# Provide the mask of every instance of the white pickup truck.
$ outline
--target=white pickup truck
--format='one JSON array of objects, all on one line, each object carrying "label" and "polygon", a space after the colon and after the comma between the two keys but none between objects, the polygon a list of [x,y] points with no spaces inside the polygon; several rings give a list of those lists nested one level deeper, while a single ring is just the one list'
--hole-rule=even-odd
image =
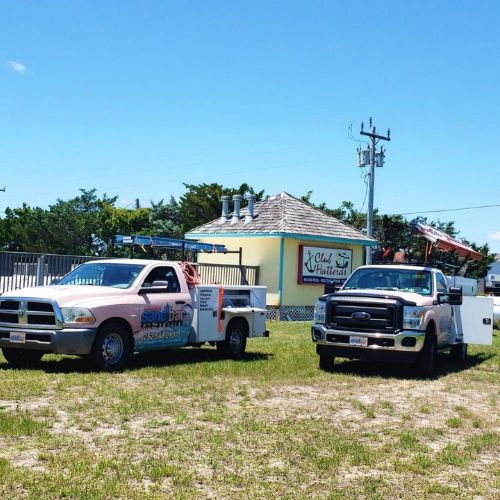
[{"label": "white pickup truck", "polygon": [[0,346],[7,361],[14,366],[25,366],[39,361],[46,352],[87,356],[96,369],[112,371],[122,369],[131,355],[136,352],[202,345],[208,341],[226,356],[239,357],[245,350],[247,338],[269,336],[266,326],[266,286],[237,286],[201,285],[185,279],[191,277],[192,268],[175,262],[125,259],[111,259],[85,263],[72,271],[53,285],[28,288],[6,293],[0,297]]},{"label": "white pickup truck", "polygon": [[449,350],[454,361],[465,362],[468,343],[492,344],[493,303],[491,298],[483,297],[463,296],[461,288],[451,287],[442,272],[435,268],[403,265],[375,265],[360,267],[349,277],[339,292],[320,297],[315,306],[312,339],[315,344],[321,369],[333,370],[335,357],[341,357],[381,361],[392,361],[416,364],[421,374],[427,376],[433,373],[438,351]]}]

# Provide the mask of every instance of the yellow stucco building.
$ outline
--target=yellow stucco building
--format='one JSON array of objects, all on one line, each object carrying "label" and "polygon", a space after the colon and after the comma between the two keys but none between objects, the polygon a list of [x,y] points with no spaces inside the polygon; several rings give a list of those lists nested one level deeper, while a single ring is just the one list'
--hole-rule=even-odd
[{"label": "yellow stucco building", "polygon": [[[259,266],[258,285],[267,285],[267,305],[270,310],[279,310],[282,315],[294,320],[298,316],[309,316],[316,300],[323,292],[325,284],[344,281],[354,269],[363,264],[365,247],[375,245],[377,241],[285,192],[256,203],[254,195],[247,195],[248,206],[240,210],[241,196],[233,196],[234,210],[229,214],[229,197],[223,197],[222,214],[220,218],[196,228],[185,234],[186,238],[224,245],[230,250],[242,249],[242,264]],[[238,264],[239,255],[199,254],[198,262],[213,263]]]}]

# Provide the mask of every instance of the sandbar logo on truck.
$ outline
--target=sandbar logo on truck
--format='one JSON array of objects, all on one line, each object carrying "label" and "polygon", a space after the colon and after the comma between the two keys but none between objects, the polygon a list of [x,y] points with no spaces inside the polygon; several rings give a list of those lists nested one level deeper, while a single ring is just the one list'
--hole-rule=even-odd
[{"label": "sandbar logo on truck", "polygon": [[181,322],[182,322],[183,318],[183,311],[180,309],[176,310],[172,309],[172,311],[167,303],[161,310],[156,309],[145,309],[141,316],[141,327],[154,326],[152,325],[158,326]]},{"label": "sandbar logo on truck", "polygon": [[183,308],[173,308],[166,304],[161,308],[157,307],[151,308],[145,308],[141,314],[141,329],[136,335],[136,346],[137,350],[144,350],[161,345],[169,346],[173,347],[177,345],[181,346],[185,344],[190,331],[192,318],[192,309],[190,305]]}]

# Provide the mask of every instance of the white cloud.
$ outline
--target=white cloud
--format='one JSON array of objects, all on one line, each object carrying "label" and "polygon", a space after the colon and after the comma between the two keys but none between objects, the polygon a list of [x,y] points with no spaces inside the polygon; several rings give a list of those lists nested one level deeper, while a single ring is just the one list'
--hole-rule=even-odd
[{"label": "white cloud", "polygon": [[11,60],[7,62],[7,65],[13,70],[17,72],[22,74],[23,73],[26,71],[27,67],[22,63]]},{"label": "white cloud", "polygon": [[500,241],[500,231],[496,231],[496,232],[489,234],[488,237],[491,240],[496,241]]}]

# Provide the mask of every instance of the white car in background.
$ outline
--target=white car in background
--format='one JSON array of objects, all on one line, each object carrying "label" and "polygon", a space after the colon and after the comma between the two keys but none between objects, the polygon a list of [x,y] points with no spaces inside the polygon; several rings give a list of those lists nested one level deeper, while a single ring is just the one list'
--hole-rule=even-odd
[{"label": "white car in background", "polygon": [[500,293],[500,262],[496,261],[491,264],[488,270],[488,272],[485,278],[485,291],[488,295],[488,293]]},{"label": "white car in background", "polygon": [[493,317],[493,323],[495,328],[500,329],[500,296],[497,296],[493,298],[494,302]]}]

